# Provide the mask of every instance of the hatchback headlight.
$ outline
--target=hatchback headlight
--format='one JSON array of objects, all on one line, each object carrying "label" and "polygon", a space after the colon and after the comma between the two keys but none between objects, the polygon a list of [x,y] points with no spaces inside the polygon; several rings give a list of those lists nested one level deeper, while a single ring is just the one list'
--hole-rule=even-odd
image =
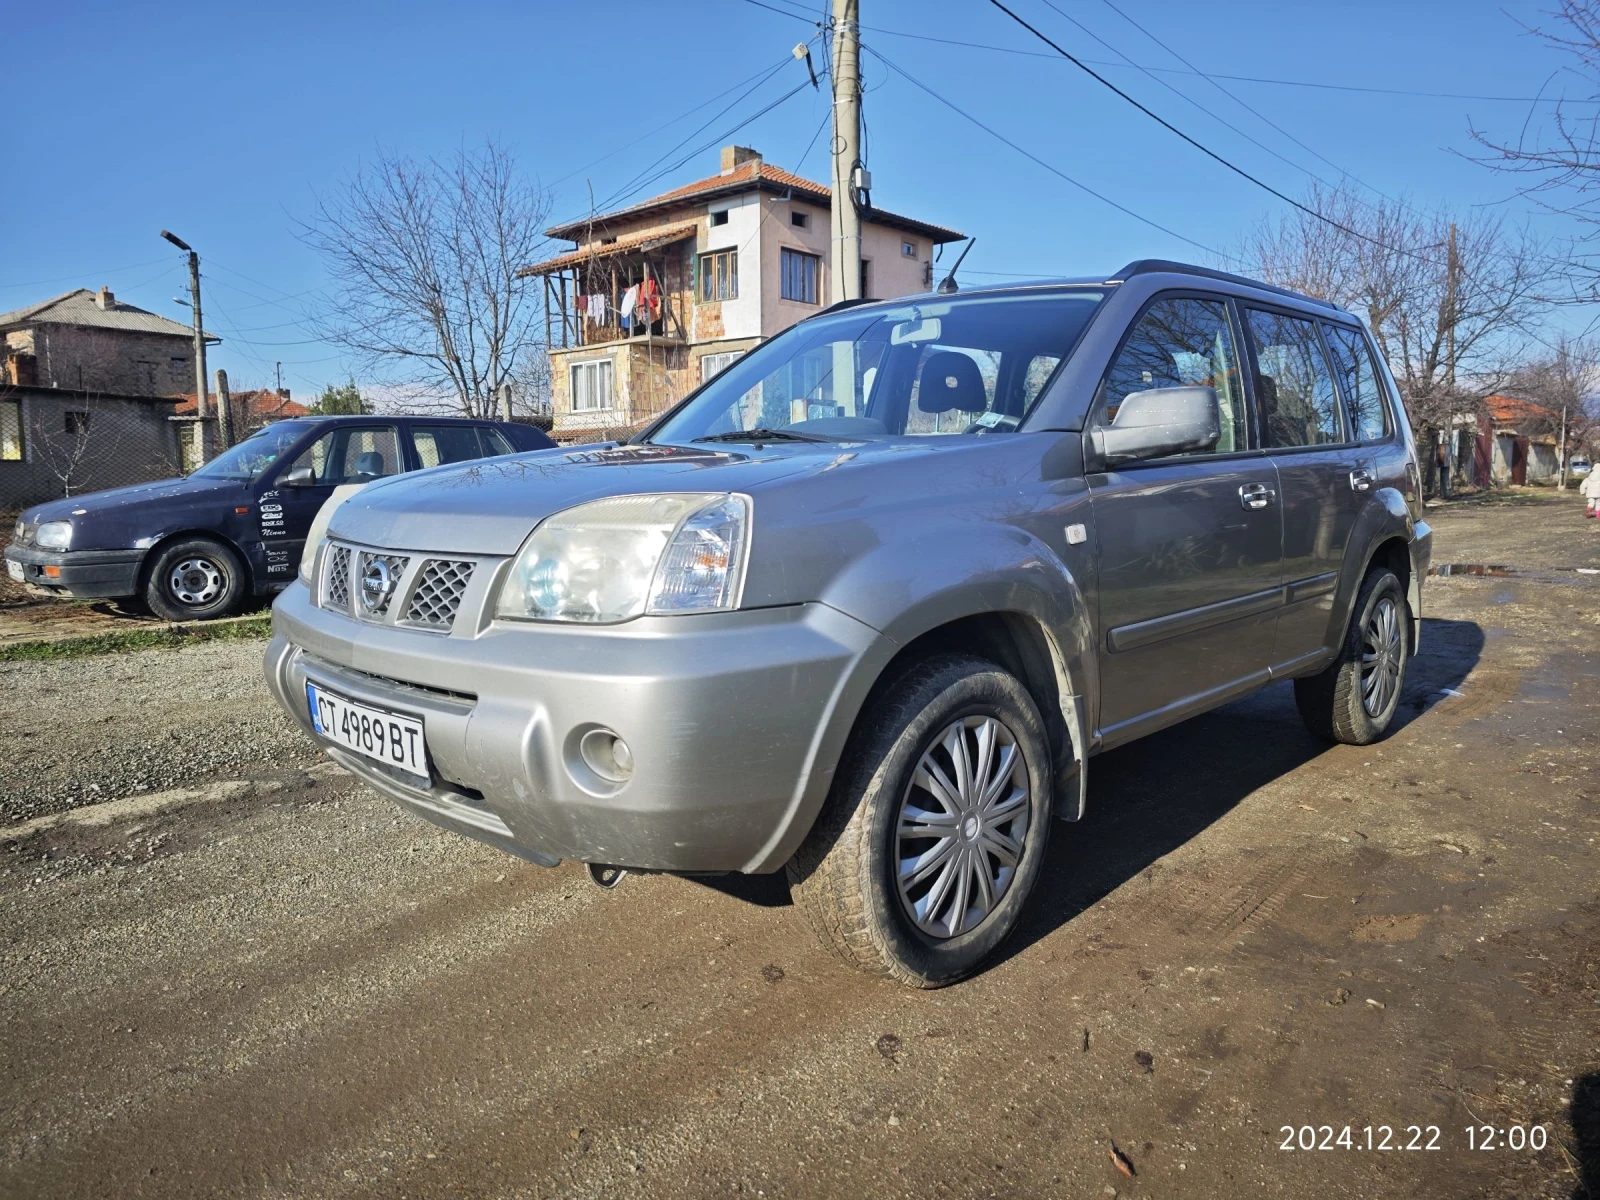
[{"label": "hatchback headlight", "polygon": [[503,618],[616,624],[640,615],[721,611],[739,607],[748,552],[750,501],[746,496],[714,493],[673,493],[614,497],[583,504],[550,517],[537,528],[522,548],[499,592],[496,615]]},{"label": "hatchback headlight", "polygon": [[68,521],[52,521],[42,523],[34,530],[34,544],[40,548],[64,551],[70,549],[72,537],[72,524]]}]

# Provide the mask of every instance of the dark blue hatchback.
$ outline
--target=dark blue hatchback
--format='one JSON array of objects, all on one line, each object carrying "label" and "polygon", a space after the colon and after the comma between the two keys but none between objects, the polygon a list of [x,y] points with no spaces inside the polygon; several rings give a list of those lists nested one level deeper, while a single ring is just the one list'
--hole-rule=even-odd
[{"label": "dark blue hatchback", "polygon": [[555,444],[537,428],[514,423],[426,417],[304,417],[271,424],[186,477],[87,494],[34,506],[22,514],[4,558],[12,579],[75,597],[138,598],[158,615],[173,620],[212,619],[234,613],[248,597],[276,592],[293,580],[312,520],[334,488],[434,466],[546,448]]}]

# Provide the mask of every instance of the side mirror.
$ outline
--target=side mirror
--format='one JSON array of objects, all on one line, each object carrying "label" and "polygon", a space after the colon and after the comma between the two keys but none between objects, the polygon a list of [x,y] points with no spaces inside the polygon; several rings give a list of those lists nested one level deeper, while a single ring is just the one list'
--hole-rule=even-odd
[{"label": "side mirror", "polygon": [[1156,458],[1179,453],[1212,450],[1221,437],[1221,412],[1215,390],[1210,385],[1152,389],[1129,393],[1122,402],[1110,427],[1096,430],[1092,436],[1095,449],[1106,465]]},{"label": "side mirror", "polygon": [[314,486],[318,483],[313,466],[306,465],[293,468],[278,479],[279,486],[298,487]]}]

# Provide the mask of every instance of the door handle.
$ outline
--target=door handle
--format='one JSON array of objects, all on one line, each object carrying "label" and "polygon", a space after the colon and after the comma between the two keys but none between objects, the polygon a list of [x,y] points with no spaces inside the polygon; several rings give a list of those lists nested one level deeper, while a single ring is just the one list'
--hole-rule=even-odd
[{"label": "door handle", "polygon": [[1273,503],[1276,497],[1276,490],[1263,483],[1252,483],[1239,486],[1240,505],[1246,510],[1258,510],[1267,508]]},{"label": "door handle", "polygon": [[1350,487],[1357,492],[1365,492],[1371,489],[1374,479],[1371,471],[1365,468],[1358,468],[1351,471],[1349,475]]}]

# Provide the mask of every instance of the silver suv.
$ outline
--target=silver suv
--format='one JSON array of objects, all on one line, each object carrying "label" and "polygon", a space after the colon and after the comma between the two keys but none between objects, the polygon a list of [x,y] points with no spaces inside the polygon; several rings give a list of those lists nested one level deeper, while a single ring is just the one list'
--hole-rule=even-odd
[{"label": "silver suv", "polygon": [[1013,928],[1039,874],[1052,824],[1084,816],[1090,756],[1289,677],[1306,724],[1321,737],[1360,745],[1380,738],[1393,717],[1416,640],[1432,533],[1422,520],[1414,445],[1389,374],[1358,319],[1335,307],[1244,279],[1179,264],[1142,260],[1106,280],[1071,280],[833,307],[742,357],[627,444],[543,451],[374,482],[319,518],[297,584],[277,600],[265,672],[278,699],[335,760],[420,816],[543,865],[574,857],[595,871],[788,872],[795,898],[821,939],[849,963],[918,987],[945,985],[972,971]]}]

